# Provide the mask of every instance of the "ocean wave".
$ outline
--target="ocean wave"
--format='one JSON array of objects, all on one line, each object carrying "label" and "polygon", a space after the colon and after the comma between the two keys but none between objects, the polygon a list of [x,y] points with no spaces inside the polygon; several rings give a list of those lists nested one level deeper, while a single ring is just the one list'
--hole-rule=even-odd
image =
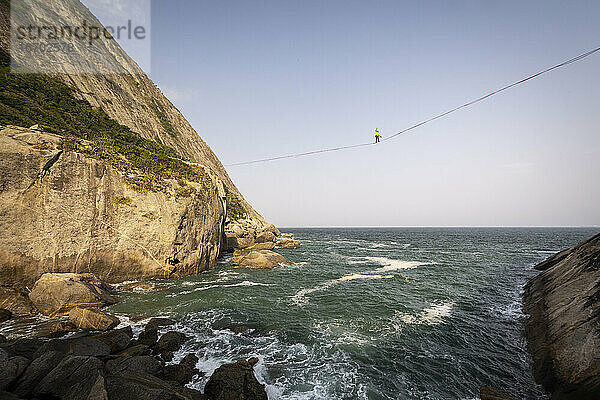
[{"label": "ocean wave", "polygon": [[302,289],[295,294],[292,299],[292,302],[297,305],[306,304],[308,301],[305,296],[314,292],[325,290],[334,285],[338,283],[348,281],[362,279],[370,280],[381,279],[390,279],[396,277],[396,275],[363,274],[356,273],[343,276],[337,279],[327,281],[315,287]]},{"label": "ocean wave", "polygon": [[271,286],[271,284],[262,283],[258,282],[246,281],[242,281],[242,282],[231,284],[220,285],[216,284],[210,285],[204,287],[200,287],[193,290],[196,291],[202,291],[215,288],[219,288],[240,287],[263,286]]},{"label": "ocean wave", "polygon": [[373,271],[376,272],[384,272],[397,270],[404,269],[412,269],[420,266],[427,265],[436,264],[435,262],[405,261],[403,260],[391,259],[384,257],[365,257],[366,260],[377,263],[384,266]]},{"label": "ocean wave", "polygon": [[[199,360],[196,366],[201,372],[187,386],[202,391],[208,379],[216,369],[223,364],[256,356],[259,360],[254,369],[255,375],[260,383],[264,384],[269,398],[291,400],[323,398],[339,398],[339,394],[345,398],[367,399],[365,387],[360,381],[358,366],[347,353],[340,350],[331,351],[328,347],[319,344],[307,345],[303,343],[287,343],[272,334],[235,335],[231,331],[214,329],[213,325],[224,318],[234,320],[230,312],[223,310],[212,310],[190,315],[184,323],[177,325],[178,329],[191,338],[175,355],[171,363],[177,363],[187,354],[192,352],[198,355]],[[331,385],[332,379],[338,383],[335,387]],[[295,390],[302,386],[302,390]]]},{"label": "ocean wave", "polygon": [[397,311],[395,317],[406,324],[417,325],[436,325],[441,323],[446,317],[450,316],[455,303],[451,301],[444,302],[435,302],[417,314],[402,313]]}]

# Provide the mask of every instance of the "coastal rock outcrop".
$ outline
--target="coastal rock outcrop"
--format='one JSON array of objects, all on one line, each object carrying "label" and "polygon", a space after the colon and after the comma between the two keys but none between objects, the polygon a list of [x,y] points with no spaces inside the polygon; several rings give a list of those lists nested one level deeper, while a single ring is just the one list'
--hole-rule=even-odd
[{"label": "coastal rock outcrop", "polygon": [[281,265],[295,265],[293,263],[281,255],[277,253],[267,250],[236,250],[233,255],[231,265],[237,267],[260,269],[271,269]]},{"label": "coastal rock outcrop", "polygon": [[276,247],[278,248],[285,249],[294,249],[300,247],[301,243],[299,240],[297,240],[289,238],[282,238],[276,243]]},{"label": "coastal rock outcrop", "polygon": [[[248,224],[242,230],[261,230],[268,224],[246,201],[231,180],[221,162],[184,117],[114,40],[106,40],[96,46],[82,46],[76,40],[71,52],[54,54],[50,62],[44,56],[34,57],[10,44],[10,23],[38,26],[79,26],[83,21],[97,27],[103,26],[79,0],[68,0],[61,2],[29,2],[12,15],[9,1],[0,3],[0,73],[7,89],[0,100],[2,115],[0,138],[0,233],[0,282],[7,288],[23,290],[45,272],[90,272],[109,283],[156,278],[175,278],[200,272],[215,266],[223,245],[225,222],[238,220]],[[42,80],[27,72],[49,71]],[[20,78],[11,78],[11,69],[20,70]]]},{"label": "coastal rock outcrop", "polygon": [[254,400],[267,400],[267,396],[264,385],[260,384],[253,373],[253,367],[259,361],[256,359],[242,360],[233,363],[225,364],[217,368],[206,384],[205,387],[205,394],[212,400],[235,400],[239,399]]},{"label": "coastal rock outcrop", "polygon": [[12,312],[6,309],[1,309],[0,307],[0,323],[3,322],[4,322],[12,318],[13,315]]},{"label": "coastal rock outcrop", "polygon": [[525,285],[523,311],[530,316],[526,323],[526,334],[528,341],[528,347],[533,359],[533,369],[536,380],[550,392],[553,400],[591,400],[600,398],[600,318],[600,234],[586,241],[561,252],[536,266],[543,271]]},{"label": "coastal rock outcrop", "polygon": [[36,314],[38,311],[29,298],[24,292],[17,290],[0,287],[0,308],[6,309],[10,311],[16,315],[27,315]]},{"label": "coastal rock outcrop", "polygon": [[[184,386],[202,373],[196,368],[199,359],[195,354],[189,353],[178,363],[166,365],[160,357],[147,354],[132,355],[140,345],[131,339],[132,327],[127,327],[99,335],[47,340],[19,339],[0,344],[0,398],[5,399],[37,398],[41,399],[106,400],[170,399],[185,400],[267,399],[264,387],[257,380],[253,372],[253,366],[259,361],[255,358],[221,366],[214,372],[206,386],[206,394]],[[181,333],[173,332],[164,341],[170,343],[169,349],[175,351],[180,349],[181,341],[171,339],[184,337]],[[156,323],[165,322],[158,320],[145,328],[151,330],[158,328]]]},{"label": "coastal rock outcrop", "polygon": [[198,186],[196,194],[171,201],[163,192],[139,193],[123,183],[123,174],[111,166],[75,151],[64,151],[54,163],[43,179],[35,178],[47,161],[60,151],[62,140],[58,135],[35,132],[23,128],[9,127],[0,132],[0,211],[0,283],[17,288],[32,287],[38,277],[47,272],[91,272],[104,281],[110,283],[141,279],[177,277],[196,273],[215,266],[220,249],[225,212],[217,186],[189,183]]},{"label": "coastal rock outcrop", "polygon": [[99,280],[98,278],[91,274],[57,273],[46,273],[35,283],[29,295],[32,302],[42,314],[49,316],[59,316],[68,314],[72,308],[76,307],[85,308],[97,308],[116,303],[116,299],[111,293],[111,288]]}]

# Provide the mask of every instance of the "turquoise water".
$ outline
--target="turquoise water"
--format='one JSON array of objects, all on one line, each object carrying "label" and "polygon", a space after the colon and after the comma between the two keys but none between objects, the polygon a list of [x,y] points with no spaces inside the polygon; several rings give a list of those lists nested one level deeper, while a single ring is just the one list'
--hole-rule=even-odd
[{"label": "turquoise water", "polygon": [[481,385],[490,385],[524,399],[542,399],[540,388],[533,381],[523,335],[524,317],[520,310],[522,286],[537,273],[532,266],[550,255],[597,233],[599,229],[561,229],[424,228],[420,229],[286,229],[303,242],[300,249],[280,251],[297,265],[262,271],[230,268],[226,256],[213,271],[176,281],[157,282],[161,291],[122,294],[122,302],[110,310],[123,316],[168,316],[177,320],[177,327],[192,337],[177,357],[193,351],[200,357],[199,367],[206,375],[195,378],[191,386],[202,389],[209,375],[222,363],[257,355],[260,361],[255,371],[273,399],[474,399]]}]

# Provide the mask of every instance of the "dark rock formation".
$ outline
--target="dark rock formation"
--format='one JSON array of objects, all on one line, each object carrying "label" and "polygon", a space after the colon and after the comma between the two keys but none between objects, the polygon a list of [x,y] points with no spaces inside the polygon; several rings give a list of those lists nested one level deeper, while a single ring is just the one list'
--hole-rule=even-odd
[{"label": "dark rock formation", "polygon": [[163,334],[156,344],[153,349],[157,353],[170,352],[177,351],[185,341],[188,338],[182,333],[174,331],[170,331]]},{"label": "dark rock formation", "polygon": [[[92,336],[80,333],[71,338],[44,340],[21,339],[0,344],[0,400],[30,398],[53,400],[57,399],[78,400],[106,400],[171,399],[175,400],[266,399],[266,393],[253,374],[253,366],[258,360],[252,359],[222,366],[217,370],[207,386],[207,395],[184,386],[201,373],[195,368],[199,358],[193,354],[188,354],[177,364],[165,365],[161,355],[150,356],[150,348],[131,339],[130,327]],[[186,337],[182,333],[171,331],[163,335],[155,347],[159,350],[171,352],[178,351]],[[157,319],[148,323],[150,329],[156,329],[158,324],[172,324],[171,320]]]},{"label": "dark rock formation", "polygon": [[7,321],[11,319],[13,315],[12,312],[6,309],[1,309],[0,307],[0,323],[3,322]]},{"label": "dark rock formation", "polygon": [[553,399],[570,399],[585,400],[600,399],[600,318],[600,234],[584,242],[559,253],[535,267],[543,271],[525,286],[523,311],[530,316],[526,324],[526,334],[528,341],[528,347],[533,359],[534,376],[551,394]]},{"label": "dark rock formation", "polygon": [[483,400],[517,400],[505,392],[499,390],[491,387],[484,386],[480,388],[480,399]]},{"label": "dark rock formation", "polygon": [[13,391],[13,393],[22,397],[29,397],[32,392],[39,382],[57,366],[63,358],[65,354],[61,352],[52,350],[42,354],[38,357],[34,359],[19,379]]},{"label": "dark rock formation", "polygon": [[259,383],[253,373],[253,367],[258,360],[252,359],[247,361],[241,360],[234,363],[223,365],[216,369],[205,386],[205,394],[212,400],[236,400],[240,399],[249,400],[267,400],[267,395],[263,385]]},{"label": "dark rock formation", "polygon": [[188,354],[183,358],[179,364],[173,364],[165,366],[163,372],[160,376],[163,380],[168,381],[175,382],[176,384],[183,385],[192,380],[193,376],[199,374],[199,372],[196,367],[199,359],[196,355],[192,354]]},{"label": "dark rock formation", "polygon": [[[145,356],[119,357],[106,363],[106,371],[112,374],[115,374],[129,372],[134,372],[145,373],[156,376],[163,373],[163,366],[161,362],[155,358],[147,355]],[[190,382],[187,379],[184,383]]]},{"label": "dark rock formation", "polygon": [[61,360],[59,364],[46,375],[33,390],[33,394],[38,397],[45,398],[54,396],[65,400],[86,399],[92,396],[92,388],[95,392],[100,391],[104,389],[95,387],[99,378],[102,378],[102,373],[104,366],[101,360],[97,358],[89,356],[77,356],[67,355]]},{"label": "dark rock formation", "polygon": [[132,327],[126,327],[121,329],[120,329],[93,336],[93,338],[100,341],[109,346],[111,353],[116,353],[124,350],[128,348],[131,342],[133,336]]},{"label": "dark rock formation", "polygon": [[161,327],[174,325],[175,323],[176,322],[168,318],[151,318],[147,324],[145,329],[157,329]]}]

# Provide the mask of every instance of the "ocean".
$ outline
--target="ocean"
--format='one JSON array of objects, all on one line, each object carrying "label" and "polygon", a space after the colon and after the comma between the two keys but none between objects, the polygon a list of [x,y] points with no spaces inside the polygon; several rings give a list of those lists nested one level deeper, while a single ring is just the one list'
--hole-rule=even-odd
[{"label": "ocean", "polygon": [[156,281],[159,290],[123,292],[119,303],[107,309],[140,331],[148,317],[165,316],[177,320],[176,328],[191,338],[176,355],[174,363],[191,351],[200,357],[198,367],[204,374],[193,379],[191,387],[202,389],[211,373],[221,364],[255,356],[260,360],[255,370],[258,380],[265,384],[270,399],[477,399],[480,386],[491,386],[505,391],[520,399],[544,399],[542,389],[534,382],[524,336],[524,316],[520,310],[523,285],[538,272],[532,266],[553,254],[592,236],[599,228],[353,228],[303,229],[289,228],[281,231],[293,233],[303,243],[299,249],[279,251],[296,265],[267,270],[236,269],[229,266],[230,255],[222,258],[215,270],[174,281]]}]

